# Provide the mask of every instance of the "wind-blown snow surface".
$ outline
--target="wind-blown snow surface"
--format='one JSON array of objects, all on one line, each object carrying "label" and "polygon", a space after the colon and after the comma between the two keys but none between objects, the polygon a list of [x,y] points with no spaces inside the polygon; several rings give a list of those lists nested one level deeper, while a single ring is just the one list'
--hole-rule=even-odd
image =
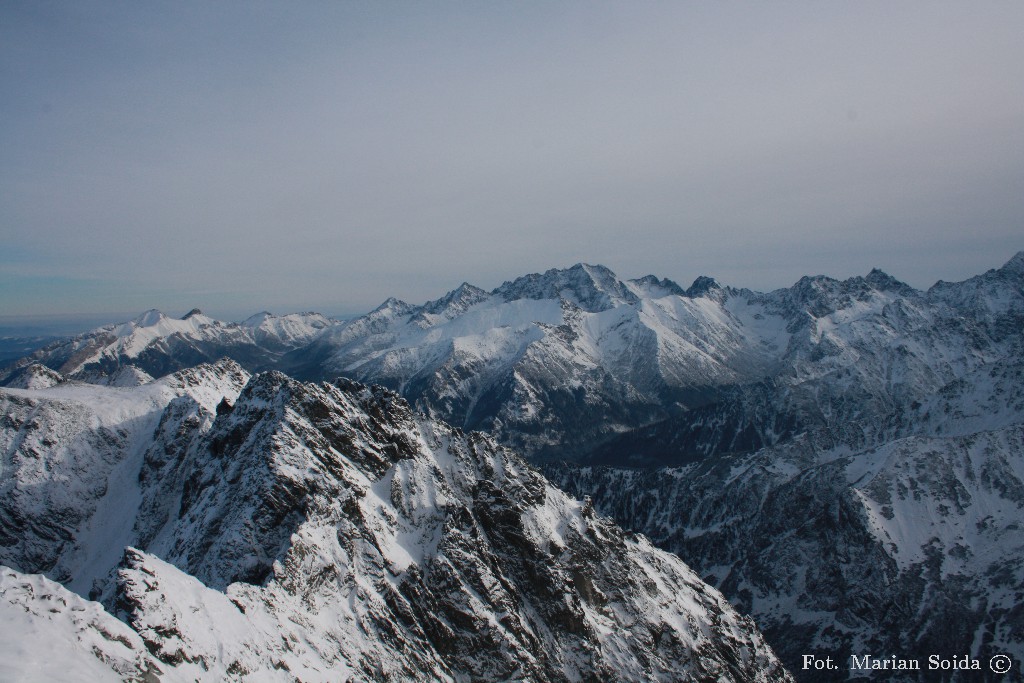
[{"label": "wind-blown snow surface", "polygon": [[[69,665],[89,656],[118,675],[147,671],[189,680],[537,680],[784,680],[788,678],[749,620],[740,616],[678,559],[623,531],[549,485],[536,471],[480,433],[468,435],[413,413],[396,394],[351,383],[303,384],[275,372],[257,375],[238,393],[244,370],[226,360],[133,388],[62,385],[40,390],[0,390],[9,417],[4,423],[2,562],[21,572],[45,573],[80,591],[87,587],[132,629],[121,626],[106,613],[36,576],[5,570],[0,609],[20,615],[10,624],[52,637]],[[121,554],[114,574],[106,573],[111,547]],[[4,645],[29,657],[31,646]],[[47,612],[54,600],[69,607]],[[28,671],[14,659],[15,674]]]}]

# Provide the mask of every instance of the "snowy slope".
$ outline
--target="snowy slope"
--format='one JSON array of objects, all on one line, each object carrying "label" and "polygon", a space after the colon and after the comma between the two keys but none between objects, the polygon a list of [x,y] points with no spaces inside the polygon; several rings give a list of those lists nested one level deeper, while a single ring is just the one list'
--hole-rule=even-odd
[{"label": "snowy slope", "polygon": [[290,353],[278,367],[294,376],[316,379],[342,375],[385,385],[399,392],[428,412],[465,427],[489,429],[503,440],[532,454],[581,452],[617,433],[676,413],[675,402],[701,401],[706,388],[759,379],[769,373],[783,353],[789,336],[784,319],[768,314],[763,303],[752,302],[724,305],[721,289],[709,281],[687,293],[674,283],[650,277],[624,282],[604,267],[581,264],[568,269],[524,276],[487,293],[466,283],[441,299],[417,306],[390,299],[372,313],[329,330],[307,347]]},{"label": "snowy slope", "polygon": [[[3,425],[7,458],[0,476],[9,490],[47,491],[45,506],[22,495],[7,498],[2,519],[31,523],[3,540],[4,563],[20,571],[46,572],[78,591],[91,590],[132,629],[117,659],[96,655],[107,667],[154,666],[186,680],[659,680],[776,681],[788,678],[754,627],[676,558],[596,517],[589,506],[567,498],[517,457],[480,433],[468,435],[415,413],[396,395],[350,382],[303,384],[275,372],[257,375],[237,394],[242,369],[225,361],[127,389],[68,384],[37,391],[2,390],[14,420]],[[94,603],[85,603],[89,623],[45,616],[45,602],[24,585],[43,585],[43,578],[9,572],[32,629],[54,633],[68,662],[112,628]],[[116,576],[103,572],[115,547],[118,554]],[[30,451],[47,466],[30,467]],[[36,533],[31,545],[17,542]]]},{"label": "snowy slope", "polygon": [[67,683],[116,683],[128,680],[158,680],[170,683],[189,680],[158,663],[146,649],[142,638],[125,624],[107,613],[100,604],[87,601],[58,584],[38,575],[24,575],[5,567],[0,567],[0,680],[11,682],[61,681]]},{"label": "snowy slope", "polygon": [[168,406],[189,405],[193,413],[210,421],[221,398],[234,399],[250,375],[232,361],[224,360],[217,363],[185,370],[151,383],[133,388],[106,387],[83,383],[65,383],[39,390],[0,389],[0,525],[0,563],[28,572],[45,573],[84,595],[102,582],[118,562],[124,545],[132,538],[132,528],[141,499],[139,470]]},{"label": "snowy slope", "polygon": [[250,370],[271,366],[286,351],[305,345],[336,322],[316,313],[306,313],[275,316],[265,312],[254,316],[241,323],[224,322],[210,318],[196,309],[180,319],[171,318],[156,310],[147,311],[132,321],[102,327],[87,333],[45,347],[0,372],[0,384],[9,385],[23,368],[33,363],[43,365],[66,376],[96,383],[109,383],[108,377],[116,374],[123,367],[132,366],[142,373],[157,377],[185,368],[229,356]]}]

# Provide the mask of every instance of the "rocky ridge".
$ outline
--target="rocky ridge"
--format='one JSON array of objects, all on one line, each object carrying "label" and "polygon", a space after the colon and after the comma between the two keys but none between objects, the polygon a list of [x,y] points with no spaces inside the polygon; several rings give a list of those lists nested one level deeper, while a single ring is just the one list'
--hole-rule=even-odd
[{"label": "rocky ridge", "polygon": [[[5,575],[0,609],[27,609],[34,626],[68,644],[71,659],[92,645],[95,660],[118,675],[190,680],[694,680],[775,681],[789,678],[749,620],[740,616],[678,559],[621,530],[555,489],[522,460],[483,434],[468,434],[417,414],[397,394],[351,382],[304,384],[276,372],[257,375],[240,387],[245,370],[228,362],[200,367],[134,388],[66,384],[40,390],[0,390],[14,418],[4,423],[4,529],[26,522],[0,542]],[[31,575],[41,572],[103,600],[105,611]],[[77,620],[44,616],[46,600],[71,604]],[[88,557],[102,527],[106,551],[122,548],[108,569],[110,556]],[[127,524],[101,524],[116,510]],[[78,485],[62,472],[91,473]]]}]

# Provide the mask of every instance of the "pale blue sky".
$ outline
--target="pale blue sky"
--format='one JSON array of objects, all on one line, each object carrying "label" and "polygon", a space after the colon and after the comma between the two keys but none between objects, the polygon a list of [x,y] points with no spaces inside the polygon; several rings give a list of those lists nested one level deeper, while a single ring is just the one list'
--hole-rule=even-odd
[{"label": "pale blue sky", "polygon": [[626,278],[652,273],[686,283],[703,273],[732,285],[768,290],[817,272],[844,278],[878,266],[916,286],[964,278],[1001,264],[1024,245],[1024,3],[440,2],[0,2],[0,316],[200,308],[227,317],[265,310],[361,311],[392,295],[417,303],[440,295],[465,280],[489,289],[516,275],[584,262],[605,264]]}]

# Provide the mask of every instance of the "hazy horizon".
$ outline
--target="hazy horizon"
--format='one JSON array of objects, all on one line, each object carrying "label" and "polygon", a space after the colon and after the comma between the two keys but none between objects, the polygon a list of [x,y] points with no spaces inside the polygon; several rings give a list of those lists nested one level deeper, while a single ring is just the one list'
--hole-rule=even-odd
[{"label": "hazy horizon", "polygon": [[[171,317],[182,317],[195,308],[199,308],[205,315],[225,321],[239,322],[269,309],[263,308],[251,310],[211,309],[200,306],[192,306],[184,308],[162,309],[151,307],[131,311],[97,312],[92,311],[86,312],[16,315],[0,315],[0,337],[25,336],[68,336],[88,331],[104,325],[129,321],[154,308]],[[300,306],[294,308],[268,311],[275,315],[305,312],[314,312],[338,319],[348,319],[365,314],[394,295],[386,295],[372,306],[357,310],[340,310],[324,309],[313,306]],[[459,287],[463,281],[453,282],[445,291],[426,299],[406,301],[416,306],[438,298]],[[637,279],[646,275],[654,275],[659,278],[666,277],[654,272],[626,276],[616,273],[622,280]],[[997,264],[971,275],[979,275],[989,270],[999,268],[1016,254],[1010,254],[1007,258]],[[473,282],[468,283],[491,292],[506,281],[502,281],[491,286],[486,286]],[[715,277],[709,273],[702,273],[689,280],[676,282],[686,289],[696,277],[706,276]],[[920,286],[907,282],[922,292],[936,283]],[[823,275],[827,277],[835,277],[827,273],[807,272],[807,276]],[[732,283],[716,278],[722,286],[735,287]],[[964,278],[938,278],[948,282],[957,281]],[[886,271],[898,280],[905,281],[898,274]],[[754,291],[767,292],[771,290],[748,288]],[[572,267],[567,265],[556,268]]]},{"label": "hazy horizon", "polygon": [[1001,265],[1024,244],[1024,4],[935,2],[831,4],[645,3],[224,3],[13,2],[0,7],[0,318],[104,315],[158,308],[172,314],[196,307],[230,320],[266,309],[278,313],[312,309],[335,315],[369,310],[390,296],[417,303],[439,297],[465,280],[489,290],[516,276],[582,262],[606,265],[625,279],[654,274],[686,285],[701,274],[761,292],[790,285],[805,274],[846,278],[878,267],[921,290],[940,280],[960,280]]}]

